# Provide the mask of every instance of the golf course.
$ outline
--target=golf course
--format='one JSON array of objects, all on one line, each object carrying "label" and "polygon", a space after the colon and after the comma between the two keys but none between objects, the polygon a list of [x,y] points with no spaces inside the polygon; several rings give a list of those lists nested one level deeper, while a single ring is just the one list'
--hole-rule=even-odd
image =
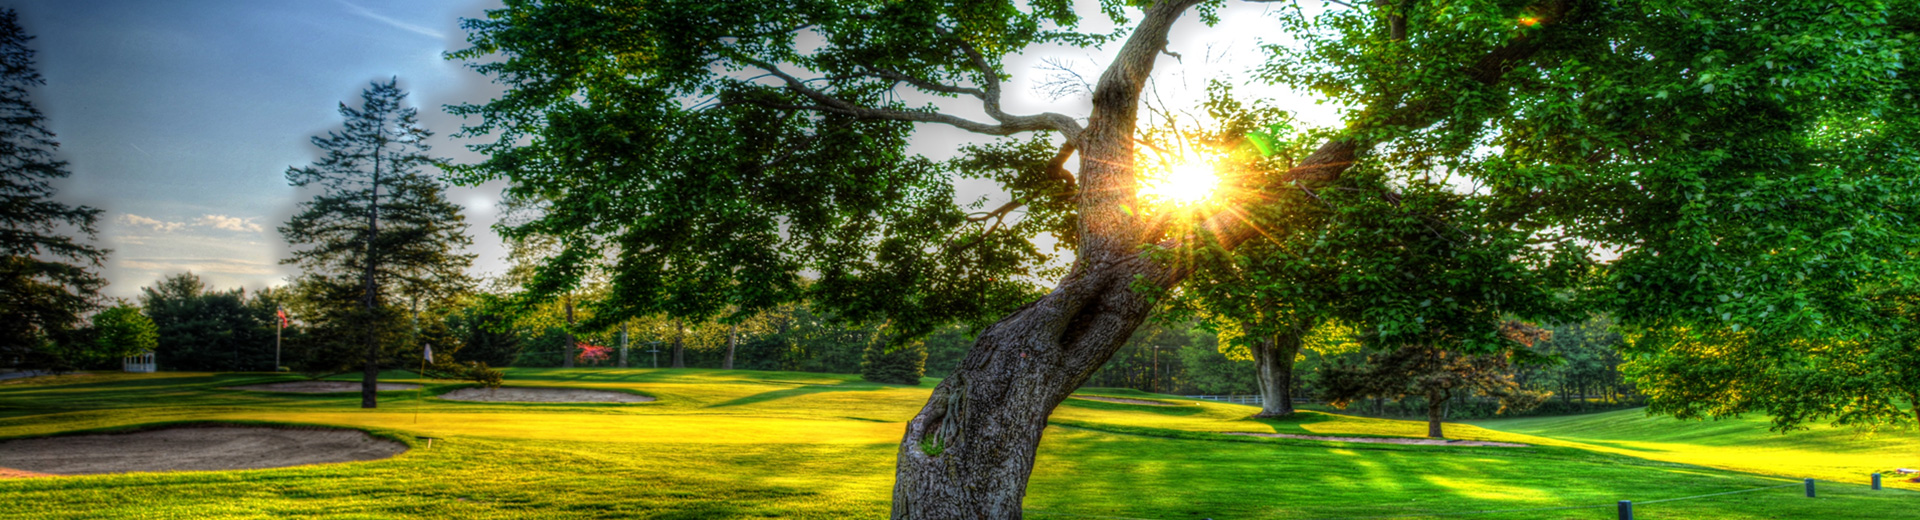
[{"label": "golf course", "polygon": [[[388,372],[381,380],[421,385],[411,390],[382,391],[379,409],[360,410],[357,393],[252,392],[233,387],[300,380],[294,376],[259,373],[82,374],[0,381],[0,468],[8,465],[15,444],[79,434],[188,431],[214,424],[268,426],[290,432],[352,429],[405,447],[391,458],[264,469],[39,476],[30,468],[16,468],[0,481],[0,518],[879,518],[887,515],[902,424],[926,401],[930,388],[860,382],[857,376],[789,372],[629,369],[509,369],[506,388],[561,388],[653,397],[653,401],[617,403],[458,402],[439,397],[471,386]],[[1248,419],[1255,408],[1132,391],[1089,388],[1058,406],[1045,433],[1024,507],[1029,517],[1110,519],[1429,518],[1456,517],[1541,519],[1614,518],[1617,501],[1633,500],[1639,519],[1902,518],[1920,508],[1920,488],[1891,470],[1920,465],[1920,440],[1910,431],[1863,432],[1818,426],[1786,434],[1770,433],[1761,419],[1693,423],[1648,416],[1638,409],[1587,415],[1493,420],[1448,425],[1449,440],[1525,445],[1399,444],[1423,436],[1425,422],[1366,418],[1309,410],[1282,421]],[[1889,473],[1885,490],[1869,490],[1868,473]],[[1817,498],[1804,497],[1802,478],[1818,478]],[[1268,438],[1235,434],[1291,434],[1310,438]]]}]

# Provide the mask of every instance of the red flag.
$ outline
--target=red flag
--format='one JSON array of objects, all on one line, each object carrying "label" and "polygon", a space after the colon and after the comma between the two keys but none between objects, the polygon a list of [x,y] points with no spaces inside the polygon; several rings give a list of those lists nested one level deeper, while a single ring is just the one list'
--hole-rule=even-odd
[{"label": "red flag", "polygon": [[285,309],[277,309],[276,313],[281,322],[281,328],[285,329],[288,325],[288,317],[284,310]]}]

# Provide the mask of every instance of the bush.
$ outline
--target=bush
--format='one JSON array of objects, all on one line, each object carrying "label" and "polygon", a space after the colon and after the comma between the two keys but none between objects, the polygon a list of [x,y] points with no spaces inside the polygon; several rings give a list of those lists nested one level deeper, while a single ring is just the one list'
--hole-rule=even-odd
[{"label": "bush", "polygon": [[422,375],[433,379],[460,380],[476,382],[491,388],[496,388],[502,385],[504,377],[504,372],[490,367],[484,362],[469,361],[460,363],[437,363],[428,367]]},{"label": "bush", "polygon": [[926,357],[924,341],[916,340],[908,343],[890,347],[885,343],[875,343],[866,349],[861,366],[862,379],[872,382],[911,385],[917,385],[924,372]]}]

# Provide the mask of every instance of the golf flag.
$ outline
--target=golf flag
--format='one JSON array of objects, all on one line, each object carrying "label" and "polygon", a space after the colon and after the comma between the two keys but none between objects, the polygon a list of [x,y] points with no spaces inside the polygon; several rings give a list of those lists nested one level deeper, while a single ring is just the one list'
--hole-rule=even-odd
[{"label": "golf flag", "polygon": [[427,363],[433,363],[433,357],[430,344],[426,344],[423,357]]},{"label": "golf flag", "polygon": [[276,313],[281,322],[281,328],[285,329],[288,325],[288,317],[284,310],[285,309],[276,309]]}]

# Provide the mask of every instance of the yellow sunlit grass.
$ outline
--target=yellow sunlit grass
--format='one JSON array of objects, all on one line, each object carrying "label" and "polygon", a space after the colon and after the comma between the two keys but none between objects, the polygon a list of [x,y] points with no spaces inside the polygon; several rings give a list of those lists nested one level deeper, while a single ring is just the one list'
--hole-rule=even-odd
[{"label": "yellow sunlit grass", "polygon": [[1163,161],[1159,168],[1144,171],[1141,180],[1140,197],[1149,203],[1161,206],[1180,208],[1204,202],[1213,197],[1222,182],[1212,158],[1193,156],[1185,156]]}]

